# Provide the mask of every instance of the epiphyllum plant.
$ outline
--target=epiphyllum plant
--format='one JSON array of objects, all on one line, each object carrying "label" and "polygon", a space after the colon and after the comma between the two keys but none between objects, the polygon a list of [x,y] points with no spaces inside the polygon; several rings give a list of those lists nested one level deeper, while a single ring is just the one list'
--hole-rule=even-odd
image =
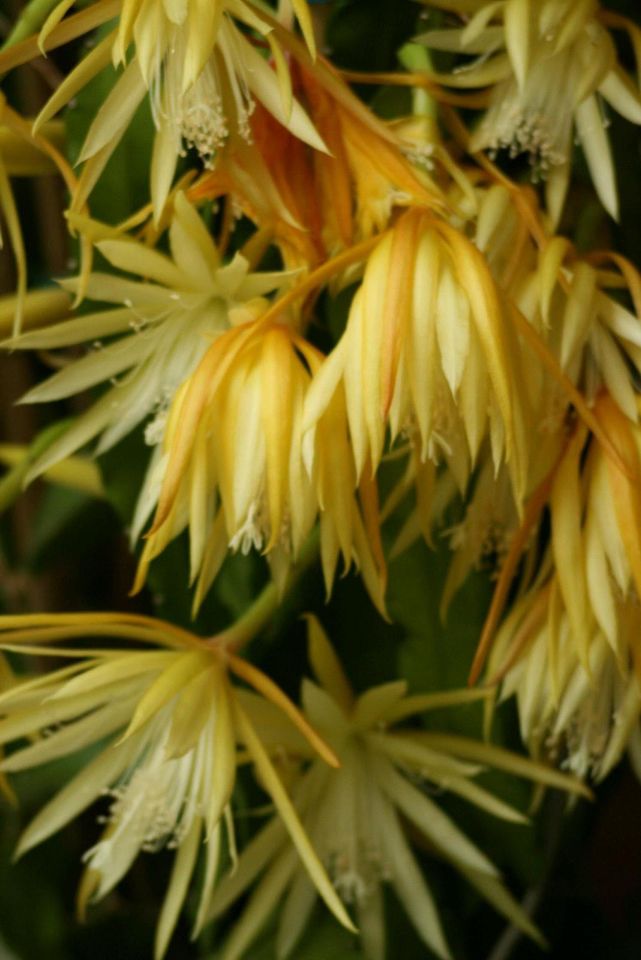
[{"label": "epiphyllum plant", "polygon": [[[75,14],[72,0],[33,0],[0,53],[0,74],[103,27],[66,78],[57,74],[78,51],[34,64],[55,91],[34,124],[0,101],[0,206],[15,255],[18,298],[0,303],[3,346],[56,370],[26,393],[27,401],[64,407],[75,419],[46,427],[30,447],[0,442],[0,460],[12,468],[0,481],[0,512],[12,503],[25,480],[44,479],[132,505],[126,520],[138,561],[134,602],[182,617],[188,581],[199,634],[141,614],[12,615],[0,621],[0,783],[57,758],[77,766],[21,836],[23,853],[96,802],[104,828],[86,854],[80,908],[114,890],[142,851],[176,851],[157,931],[156,954],[162,956],[194,885],[194,932],[216,918],[221,960],[241,960],[277,909],[276,954],[296,956],[318,894],[371,960],[385,960],[385,885],[399,897],[426,950],[449,957],[447,927],[436,906],[459,875],[522,932],[540,940],[535,918],[514,901],[496,867],[504,858],[498,842],[485,853],[474,840],[472,806],[517,827],[526,818],[481,779],[493,767],[550,787],[588,794],[580,778],[603,779],[627,749],[640,770],[641,446],[639,420],[641,277],[621,252],[607,250],[613,225],[583,184],[566,205],[576,133],[604,207],[618,213],[613,158],[600,111],[604,103],[638,125],[641,97],[610,31],[622,29],[641,51],[641,28],[593,0],[433,0],[428,34],[398,50],[402,71],[366,74],[340,69],[324,58],[342,18],[361,10],[356,40],[379,29],[367,0],[331,5],[332,30],[323,37],[324,13],[300,0],[90,0]],[[78,276],[25,295],[26,260],[38,240],[20,229],[24,192],[11,193],[9,176],[57,171],[71,200],[64,220],[80,249]],[[460,668],[459,634],[474,629],[472,604],[454,598],[475,566],[500,570],[470,679],[483,689],[446,691],[435,646],[445,632],[447,670]],[[439,733],[428,711],[482,701],[488,730],[496,703],[513,696],[528,759],[461,734]],[[313,614],[309,618],[309,660],[315,679],[303,681],[300,710],[250,659],[259,659],[294,690],[303,669],[291,613],[322,602],[323,584],[291,588],[318,557],[337,641],[354,686]],[[9,570],[13,544],[10,523],[0,528],[0,604],[22,604]],[[91,608],[105,599],[92,567],[87,596],[62,582],[55,604]],[[509,179],[510,155],[528,153],[546,188]],[[423,559],[445,536],[450,553],[446,578]],[[107,221],[124,179],[122,199],[134,198],[121,223],[97,222],[95,203]],[[427,674],[434,693],[409,696],[403,676]],[[357,570],[376,611],[356,584],[335,584],[336,573]],[[457,623],[432,633],[430,606]],[[99,525],[87,524],[93,557],[101,550]],[[444,860],[444,870],[422,870],[423,854]],[[80,157],[76,171],[63,155],[65,137]],[[377,86],[374,111],[364,101],[367,81]],[[223,607],[239,618],[218,633]],[[89,443],[104,459],[96,466],[81,449]],[[449,73],[436,71],[441,53],[452,54]],[[53,118],[81,92],[77,112]],[[79,558],[74,537],[57,555]],[[427,545],[390,564],[421,536]],[[419,13],[404,39],[426,28]],[[134,119],[148,105],[154,128]],[[376,610],[401,622],[377,626]],[[447,791],[462,812],[445,811]],[[126,457],[113,450],[128,435]],[[24,73],[6,85],[12,97]]]},{"label": "epiphyllum plant", "polygon": [[[296,733],[279,733],[279,741],[293,755],[311,761],[296,778],[293,793],[297,810],[343,901],[355,910],[364,954],[371,960],[382,960],[386,957],[383,884],[392,886],[423,942],[442,959],[450,956],[432,895],[409,845],[405,823],[415,829],[425,846],[460,872],[491,904],[531,937],[542,939],[529,918],[505,887],[496,868],[427,794],[426,785],[450,791],[495,816],[516,824],[526,821],[521,813],[473,781],[489,765],[552,786],[583,792],[580,783],[508,752],[467,738],[428,732],[401,726],[403,721],[425,711],[463,704],[485,696],[473,690],[409,696],[404,680],[373,687],[356,697],[326,634],[315,617],[308,616],[309,657],[317,682],[303,681],[302,698],[304,715],[317,728],[339,757],[340,769],[328,775]],[[222,960],[240,960],[274,909],[282,900],[276,944],[278,957],[291,956],[311,914],[316,895],[278,819],[273,819],[259,832],[241,854],[236,869],[223,879],[211,901],[211,917],[219,916],[256,881],[256,887],[223,949]],[[267,731],[271,708],[261,705]]]},{"label": "epiphyllum plant", "polygon": [[84,356],[66,365],[24,397],[23,402],[42,403],[67,397],[102,383],[110,387],[31,467],[30,479],[98,437],[97,452],[105,452],[146,419],[146,442],[154,448],[161,439],[167,412],[179,387],[196,366],[211,342],[231,327],[238,313],[242,318],[255,301],[289,280],[284,273],[253,273],[246,259],[239,252],[226,264],[199,215],[181,192],[176,193],[168,232],[169,255],[163,254],[121,232],[80,218],[75,223],[89,235],[99,251],[119,273],[92,272],[85,281],[81,278],[60,281],[63,287],[73,293],[83,292],[90,299],[114,305],[12,339],[5,345],[15,350],[58,349],[84,344],[92,345]]},{"label": "epiphyllum plant", "polygon": [[[264,786],[289,829],[298,853],[337,919],[351,930],[352,924],[313,849],[263,743],[264,719],[260,712],[260,734],[252,715],[253,704],[232,683],[232,675],[243,679],[280,708],[332,765],[338,760],[287,697],[264,674],[232,652],[242,634],[232,628],[218,641],[207,641],[165,622],[139,615],[114,614],[41,615],[0,618],[2,650],[61,659],[70,663],[44,675],[16,681],[0,696],[0,743],[4,745],[28,738],[31,742],[10,753],[0,764],[3,772],[18,772],[103,742],[108,742],[39,813],[21,836],[17,854],[22,854],[54,833],[105,794],[110,798],[103,837],[85,854],[86,867],[79,894],[81,907],[106,895],[124,876],[140,852],[172,848],[176,851],[173,870],[158,922],[155,949],[156,958],[164,956],[202,850],[205,860],[194,934],[198,934],[206,919],[226,836],[228,849],[235,850],[231,801],[236,775],[237,745],[244,748],[255,765]],[[98,636],[148,645],[147,649],[110,646],[94,648],[58,646],[57,641]]]}]

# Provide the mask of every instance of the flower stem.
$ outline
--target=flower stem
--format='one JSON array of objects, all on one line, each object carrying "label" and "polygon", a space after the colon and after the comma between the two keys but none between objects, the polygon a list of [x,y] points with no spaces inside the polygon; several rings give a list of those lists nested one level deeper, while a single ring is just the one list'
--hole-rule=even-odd
[{"label": "flower stem", "polygon": [[38,31],[45,22],[50,13],[56,6],[59,0],[32,0],[26,6],[0,49],[5,49],[25,39]]},{"label": "flower stem", "polygon": [[272,581],[262,591],[245,612],[235,623],[210,639],[208,643],[225,649],[230,652],[238,652],[260,633],[279,608],[285,595],[293,590],[302,576],[318,557],[320,542],[318,527],[309,537],[300,552],[297,563],[291,569],[284,586],[280,588]]}]

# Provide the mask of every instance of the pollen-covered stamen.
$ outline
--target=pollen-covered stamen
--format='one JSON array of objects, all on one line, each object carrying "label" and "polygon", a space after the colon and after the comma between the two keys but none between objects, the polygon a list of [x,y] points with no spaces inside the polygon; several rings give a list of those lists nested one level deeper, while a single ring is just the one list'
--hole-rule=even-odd
[{"label": "pollen-covered stamen", "polygon": [[328,870],[334,886],[342,900],[347,904],[357,904],[362,903],[375,893],[381,882],[390,880],[391,876],[389,867],[386,863],[380,847],[373,839],[355,835],[349,844],[330,852],[326,860]]},{"label": "pollen-covered stamen", "polygon": [[133,848],[155,853],[164,847],[178,847],[198,811],[194,808],[193,793],[190,789],[197,762],[197,751],[193,750],[178,758],[167,757],[165,747],[167,736],[163,734],[161,743],[150,743],[146,758],[140,762],[124,781],[106,792],[113,800],[104,821],[114,826],[108,836],[88,851],[85,856],[92,868],[106,872],[112,852],[125,835]]},{"label": "pollen-covered stamen", "polygon": [[[260,495],[251,503],[244,520],[229,541],[229,547],[234,553],[239,551],[243,555],[248,555],[252,549],[261,551],[271,539],[271,529],[267,505],[264,495]],[[287,510],[277,540],[276,545],[287,553],[291,553],[291,518]]]},{"label": "pollen-covered stamen", "polygon": [[205,165],[211,167],[218,151],[225,143],[229,135],[229,126],[225,115],[215,61],[212,57],[196,81],[183,93],[183,81],[185,50],[185,40],[177,36],[166,57],[160,82],[163,91],[152,97],[154,118],[157,128],[168,122],[178,138],[190,148],[196,149]]},{"label": "pollen-covered stamen", "polygon": [[617,666],[613,660],[607,662],[600,673],[598,682],[590,684],[586,677],[586,693],[581,704],[564,731],[565,749],[566,755],[562,763],[563,767],[581,777],[597,776],[616,721],[616,705],[620,697],[621,678],[616,676]]},{"label": "pollen-covered stamen", "polygon": [[158,129],[167,122],[186,147],[197,151],[205,167],[212,168],[220,151],[234,130],[247,141],[251,141],[250,118],[255,105],[246,84],[236,76],[236,66],[225,56],[224,30],[221,30],[220,51],[214,51],[194,83],[185,92],[183,80],[185,71],[186,41],[180,32],[176,32],[153,90],[151,100],[154,120]]},{"label": "pollen-covered stamen", "polygon": [[[409,161],[413,165],[428,172],[433,172],[435,168],[435,150],[433,144],[425,143],[415,143],[417,144],[404,145],[402,149],[403,154]],[[408,195],[405,195],[405,199],[409,199]]]},{"label": "pollen-covered stamen", "polygon": [[226,142],[229,132],[220,97],[214,95],[208,101],[203,97],[201,92],[193,89],[184,98],[181,111],[176,120],[186,146],[197,151],[206,168],[212,168],[217,153]]},{"label": "pollen-covered stamen", "polygon": [[581,69],[574,47],[534,64],[523,87],[519,88],[515,80],[511,79],[499,85],[494,92],[491,105],[474,138],[474,146],[480,149],[488,149],[492,157],[501,150],[507,150],[511,158],[526,154],[536,176],[545,177],[552,167],[566,163],[570,144],[574,110],[577,106]]},{"label": "pollen-covered stamen", "polygon": [[[184,792],[184,777],[180,761],[172,761],[160,765],[148,766],[136,770],[129,781],[108,791],[113,800],[106,820],[114,825],[118,833],[127,832],[139,848],[147,852],[155,852],[167,845],[176,844],[179,824]],[[98,864],[100,843],[88,853],[94,867]]]}]

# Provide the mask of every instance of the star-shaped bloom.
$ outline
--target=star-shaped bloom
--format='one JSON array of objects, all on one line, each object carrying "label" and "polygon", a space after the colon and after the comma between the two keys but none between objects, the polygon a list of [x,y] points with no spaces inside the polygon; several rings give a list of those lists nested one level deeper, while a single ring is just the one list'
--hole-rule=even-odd
[{"label": "star-shaped bloom", "polygon": [[[99,232],[98,249],[114,267],[137,278],[95,272],[89,275],[86,292],[90,298],[115,305],[12,339],[8,344],[13,349],[55,349],[84,344],[90,348],[84,357],[69,363],[43,383],[30,390],[22,401],[42,403],[69,397],[102,383],[110,386],[34,464],[29,477],[34,477],[97,437],[97,453],[106,451],[147,418],[146,439],[154,447],[162,437],[167,411],[177,391],[215,339],[232,324],[235,311],[280,285],[284,275],[252,273],[240,253],[224,265],[214,242],[200,217],[182,194],[178,193],[169,232],[170,257],[114,231],[83,223],[84,228]],[[61,281],[64,288],[77,292],[81,280]]]},{"label": "star-shaped bloom", "polygon": [[[309,617],[310,659],[319,683],[303,682],[303,711],[332,746],[340,760],[340,769],[327,775],[315,760],[300,776],[293,792],[298,811],[343,900],[355,909],[364,954],[371,960],[383,960],[386,951],[382,884],[391,885],[423,942],[440,957],[450,956],[437,909],[406,835],[406,821],[429,849],[456,869],[489,901],[529,935],[539,937],[534,926],[504,886],[494,865],[442,810],[422,784],[448,790],[496,816],[516,823],[524,821],[523,815],[473,781],[487,763],[550,785],[581,791],[581,785],[551,769],[526,761],[510,752],[465,738],[399,727],[401,721],[422,711],[474,700],[474,690],[407,696],[405,681],[387,683],[355,696],[331,645],[316,619]],[[241,854],[235,871],[222,880],[212,900],[210,917],[217,917],[256,882],[256,886],[221,952],[222,960],[240,960],[276,906],[281,910],[275,947],[278,957],[290,956],[314,907],[315,895],[279,822],[274,819],[253,838]],[[301,739],[290,736],[278,742],[287,751],[302,758],[310,756]]]},{"label": "star-shaped bloom", "polygon": [[212,344],[169,407],[161,441],[141,495],[142,521],[155,509],[152,527],[148,533],[136,584],[143,583],[148,565],[186,526],[190,534],[192,579],[198,578],[195,601],[197,607],[213,581],[228,550],[247,553],[254,548],[266,554],[275,580],[281,586],[320,514],[320,549],[328,592],[341,554],[346,568],[355,562],[375,603],[382,610],[385,575],[376,519],[376,496],[373,481],[361,483],[361,504],[355,494],[356,479],[348,437],[345,405],[339,396],[329,405],[312,443],[304,444],[302,434],[303,407],[313,376],[323,363],[323,355],[287,324],[269,320],[266,304],[257,307],[257,317],[226,332]]},{"label": "star-shaped bloom", "polygon": [[[351,923],[309,841],[275,769],[261,735],[243,705],[243,694],[232,685],[231,674],[238,675],[274,704],[304,733],[331,764],[336,758],[294,706],[264,674],[222,646],[169,624],[137,614],[30,615],[0,618],[1,648],[25,654],[61,658],[69,664],[46,674],[14,681],[0,696],[0,745],[18,744],[0,763],[2,774],[29,769],[94,745],[98,751],[36,816],[19,839],[18,854],[23,854],[58,830],[102,797],[109,797],[102,838],[85,854],[86,869],[80,888],[81,907],[106,895],[123,877],[139,854],[172,847],[177,854],[158,922],[155,957],[164,955],[202,851],[204,862],[195,931],[202,929],[218,872],[225,833],[229,847],[234,849],[231,801],[236,776],[237,744],[247,751],[260,775],[262,784],[283,817],[300,857],[337,918],[351,929]],[[67,647],[57,645],[58,640],[103,636],[150,645],[147,649]],[[276,711],[278,730],[284,718]]]}]

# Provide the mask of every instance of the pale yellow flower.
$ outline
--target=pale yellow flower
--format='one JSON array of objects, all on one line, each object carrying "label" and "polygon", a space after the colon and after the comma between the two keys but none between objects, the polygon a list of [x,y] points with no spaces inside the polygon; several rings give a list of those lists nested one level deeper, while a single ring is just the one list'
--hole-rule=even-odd
[{"label": "pale yellow flower", "polygon": [[[113,266],[139,279],[95,272],[89,275],[86,292],[90,298],[115,305],[34,331],[9,341],[11,349],[54,349],[86,343],[90,347],[86,355],[68,364],[22,398],[26,402],[44,403],[68,397],[101,383],[112,383],[108,390],[59,437],[31,466],[30,480],[98,436],[97,453],[109,449],[146,418],[153,417],[146,427],[146,441],[154,448],[162,437],[166,415],[176,392],[214,340],[229,327],[236,308],[276,287],[284,280],[282,274],[253,274],[240,254],[224,265],[214,242],[201,219],[182,194],[176,194],[174,215],[169,229],[170,257],[115,231],[92,224],[81,224],[98,237],[97,247]],[[76,292],[80,280],[61,281],[63,288]]]},{"label": "pale yellow flower", "polygon": [[496,466],[508,463],[517,495],[523,495],[527,469],[526,414],[528,398],[520,377],[522,357],[499,291],[480,252],[462,233],[423,209],[411,209],[381,239],[367,261],[363,280],[352,302],[345,333],[316,376],[306,404],[305,429],[311,431],[337,390],[344,389],[357,476],[377,469],[387,443],[404,434],[415,439],[421,461],[445,462],[457,478],[467,479],[484,440],[489,439]]},{"label": "pale yellow flower", "polygon": [[536,172],[547,178],[548,203],[554,224],[558,222],[569,183],[573,133],[579,138],[599,198],[614,218],[619,212],[614,170],[601,99],[633,123],[641,123],[641,92],[619,64],[613,39],[599,17],[600,9],[596,0],[542,0],[533,5],[529,0],[469,0],[429,0],[430,5],[457,12],[468,19],[463,27],[431,30],[420,38],[431,50],[445,50],[478,57],[449,73],[438,75],[440,83],[463,89],[492,88],[488,109],[472,135],[471,150],[508,150],[512,156],[528,154]]},{"label": "pale yellow flower", "polygon": [[[13,682],[0,696],[0,744],[21,744],[0,761],[1,773],[23,771],[94,745],[100,748],[70,782],[46,804],[22,834],[17,850],[19,856],[40,843],[102,797],[109,797],[103,837],[85,854],[86,870],[80,888],[81,907],[106,895],[122,878],[139,854],[169,847],[177,853],[157,926],[155,957],[164,956],[201,853],[204,857],[200,897],[195,922],[195,935],[200,931],[206,916],[225,844],[234,857],[232,802],[239,744],[252,760],[316,885],[339,920],[351,929],[350,921],[313,850],[261,739],[265,724],[259,734],[243,705],[243,695],[232,686],[230,674],[238,675],[275,704],[316,746],[330,764],[338,762],[294,706],[265,675],[224,648],[165,622],[131,614],[43,614],[0,618],[2,648],[25,654],[61,658],[69,664],[45,675]],[[61,647],[56,641],[105,636],[153,645],[145,649]],[[283,725],[277,711],[276,728]]]},{"label": "pale yellow flower", "polygon": [[616,599],[620,650],[615,651],[598,623],[592,621],[585,636],[587,655],[579,655],[568,614],[564,608],[557,580],[536,584],[515,606],[497,635],[496,644],[488,663],[488,676],[502,677],[500,701],[515,696],[523,740],[535,757],[548,757],[578,776],[601,782],[620,760],[626,749],[635,749],[637,757],[641,738],[641,687],[639,682],[641,666],[636,649],[641,622],[638,600]]},{"label": "pale yellow flower", "polygon": [[331,586],[340,553],[347,568],[355,561],[378,608],[383,606],[384,571],[371,499],[376,494],[372,484],[362,486],[362,509],[355,498],[356,479],[348,441],[344,402],[338,398],[330,404],[313,442],[303,445],[302,428],[303,407],[313,375],[321,365],[324,356],[287,325],[260,319],[268,304],[255,304],[258,317],[230,330],[214,342],[176,396],[169,409],[162,441],[141,497],[146,514],[157,504],[155,517],[143,551],[137,584],[142,584],[148,565],[183,528],[189,527],[192,579],[199,578],[194,603],[198,606],[215,577],[228,550],[246,553],[255,548],[267,556],[275,581],[282,586],[290,566],[296,560],[320,513],[321,554],[328,591]]},{"label": "pale yellow flower", "polygon": [[[539,754],[553,748],[574,771],[601,779],[619,759],[636,728],[640,705],[638,636],[641,625],[641,429],[629,420],[610,396],[599,395],[593,410],[611,446],[607,448],[579,425],[566,441],[559,460],[533,496],[510,543],[472,672],[475,679],[489,647],[493,646],[487,669],[489,683],[505,677],[504,695],[517,694],[523,735],[533,751]],[[494,639],[492,634],[520,558],[531,544],[532,550],[523,565],[521,597]],[[551,542],[536,572],[537,541],[532,537],[546,502],[549,506]]]},{"label": "pale yellow flower", "polygon": [[[151,171],[151,186],[156,216],[160,215],[171,186],[177,160],[186,147],[194,147],[206,166],[211,166],[230,137],[251,138],[250,118],[256,98],[297,136],[321,150],[325,146],[299,103],[293,98],[288,69],[268,14],[249,0],[165,0],[155,0],[141,5],[137,0],[123,0],[117,28],[108,34],[63,81],[39,116],[38,125],[56,114],[85,84],[110,65],[124,68],[94,119],[81,150],[80,161],[87,161],[73,201],[75,210],[86,199],[144,98],[149,94],[156,131]],[[295,0],[294,6],[309,45],[313,48],[313,35],[306,0]],[[270,48],[277,68],[273,71],[245,31],[256,33]],[[57,26],[56,14],[45,26],[40,42],[44,45]],[[64,14],[70,5],[64,0],[58,9]]]},{"label": "pale yellow flower", "polygon": [[[327,775],[314,759],[293,788],[296,806],[343,900],[355,908],[363,952],[371,960],[383,960],[385,953],[383,884],[391,885],[423,942],[439,957],[450,956],[433,898],[409,845],[404,825],[407,821],[427,846],[464,876],[493,906],[530,935],[539,938],[535,927],[504,886],[495,867],[442,810],[423,784],[448,790],[493,815],[517,824],[525,817],[474,781],[485,765],[498,767],[552,786],[580,790],[579,784],[551,769],[531,763],[507,751],[465,738],[398,727],[402,720],[423,711],[469,702],[480,695],[471,690],[408,696],[405,681],[387,683],[355,696],[331,645],[317,621],[309,617],[310,658],[318,683],[304,681],[302,695],[304,711],[334,748],[341,762],[340,769]],[[221,960],[240,960],[274,909],[280,910],[276,942],[277,957],[292,955],[313,908],[316,897],[278,821],[273,820],[259,832],[240,855],[236,870],[222,880],[212,900],[210,918],[221,914],[256,881],[256,886],[223,948]],[[289,736],[278,741],[287,752],[305,758],[310,755],[301,739]]]},{"label": "pale yellow flower", "polygon": [[592,437],[586,445],[584,430],[578,429],[571,440],[555,474],[550,495],[550,513],[554,570],[563,607],[567,611],[571,637],[587,669],[589,639],[596,623],[607,639],[614,653],[624,658],[626,654],[625,632],[619,622],[617,598],[641,598],[641,430],[627,419],[610,397],[601,396],[594,409],[623,461],[622,467]]},{"label": "pale yellow flower", "polygon": [[[641,322],[637,313],[641,308],[641,278],[633,265],[617,254],[604,254],[594,260],[578,258],[566,238],[558,236],[549,240],[540,252],[535,267],[521,284],[518,299],[521,309],[557,358],[561,368],[592,404],[601,390],[605,388],[628,418],[636,422],[638,418],[634,371],[638,377],[641,368]],[[542,401],[550,405],[549,414],[559,403],[559,388],[553,387]],[[621,287],[630,295],[634,305],[632,311],[614,297]]]}]

